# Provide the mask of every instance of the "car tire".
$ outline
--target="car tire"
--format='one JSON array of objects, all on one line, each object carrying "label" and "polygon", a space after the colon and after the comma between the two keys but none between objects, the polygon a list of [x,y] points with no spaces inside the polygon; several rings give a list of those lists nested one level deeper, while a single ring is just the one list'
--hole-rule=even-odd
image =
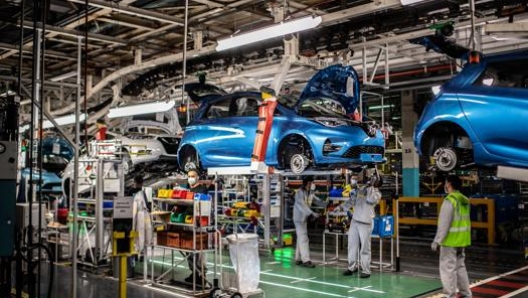
[{"label": "car tire", "polygon": [[433,154],[433,158],[435,159],[435,164],[438,169],[443,172],[447,172],[451,171],[457,167],[459,159],[458,155],[455,149],[451,147],[440,147],[435,150]]},{"label": "car tire", "polygon": [[123,150],[122,158],[123,166],[123,174],[126,176],[134,171],[134,166],[132,162],[131,157],[128,151],[127,150]]}]

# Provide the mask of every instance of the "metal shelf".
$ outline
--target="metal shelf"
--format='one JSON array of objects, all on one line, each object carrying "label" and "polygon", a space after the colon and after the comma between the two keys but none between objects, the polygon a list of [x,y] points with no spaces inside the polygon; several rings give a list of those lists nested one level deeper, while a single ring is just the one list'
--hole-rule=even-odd
[{"label": "metal shelf", "polygon": [[[79,203],[94,204],[98,203],[97,202],[97,201],[93,199],[77,199],[78,204]],[[103,202],[113,202],[113,200],[103,200]]]},{"label": "metal shelf", "polygon": [[156,197],[152,199],[159,202],[174,204],[191,205],[195,202],[211,202],[209,201],[200,201],[181,199],[163,198],[158,198]]},{"label": "metal shelf", "polygon": [[208,249],[201,249],[203,250],[198,249],[194,250],[190,249],[186,249],[174,247],[159,245],[153,245],[154,248],[159,248],[185,252],[192,253],[197,253],[210,252],[214,252],[215,250],[214,248]]}]

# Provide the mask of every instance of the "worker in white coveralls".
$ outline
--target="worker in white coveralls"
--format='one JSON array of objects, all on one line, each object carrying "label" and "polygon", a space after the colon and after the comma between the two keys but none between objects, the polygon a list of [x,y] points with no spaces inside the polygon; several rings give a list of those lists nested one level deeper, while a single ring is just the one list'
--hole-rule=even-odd
[{"label": "worker in white coveralls", "polygon": [[[431,247],[434,252],[440,246],[439,266],[444,295],[448,298],[457,297],[465,298],[472,297],[468,276],[465,264],[465,247],[471,246],[471,234],[470,203],[469,199],[458,191],[461,187],[461,180],[458,176],[450,175],[445,179],[444,189],[447,194],[443,201],[438,219],[438,225],[436,234]],[[460,295],[457,296],[457,287]]]},{"label": "worker in white coveralls", "polygon": [[295,260],[296,264],[309,268],[314,268],[315,266],[311,261],[310,257],[309,242],[307,227],[308,220],[311,216],[314,218],[318,218],[319,214],[310,209],[311,203],[315,200],[321,204],[325,204],[323,201],[315,196],[315,185],[312,177],[307,176],[303,178],[302,186],[297,191],[295,195],[295,201],[293,211],[293,219],[296,231],[296,245]]},{"label": "worker in white coveralls", "polygon": [[351,178],[352,191],[350,193],[350,199],[339,206],[334,210],[339,211],[345,211],[353,207],[354,210],[348,234],[348,268],[342,275],[349,276],[359,271],[358,260],[358,249],[360,253],[360,258],[359,262],[361,269],[360,278],[369,278],[371,273],[370,269],[371,255],[371,236],[373,229],[373,222],[375,215],[375,206],[379,203],[381,196],[379,189],[383,182],[377,172],[371,176],[369,183],[361,187],[358,186],[357,175],[353,175]]},{"label": "worker in white coveralls", "polygon": [[151,204],[148,200],[147,196],[143,189],[143,177],[140,175],[134,177],[135,189],[136,191],[133,197],[133,225],[134,229],[138,234],[135,241],[136,250],[140,256],[141,261],[145,255],[147,247],[151,245],[152,233]]}]

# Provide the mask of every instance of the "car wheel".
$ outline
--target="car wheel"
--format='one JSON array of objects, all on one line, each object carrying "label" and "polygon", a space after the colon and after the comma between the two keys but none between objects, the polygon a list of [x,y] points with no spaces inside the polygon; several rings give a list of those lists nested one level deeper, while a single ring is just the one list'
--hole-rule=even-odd
[{"label": "car wheel", "polygon": [[125,176],[133,172],[134,168],[134,166],[132,162],[131,157],[128,151],[127,150],[123,150],[122,158],[123,166],[123,173]]},{"label": "car wheel", "polygon": [[456,152],[453,148],[448,148],[443,147],[436,149],[433,154],[433,157],[435,160],[436,167],[441,171],[446,172],[448,172],[456,168],[456,167],[458,163],[458,156]]},{"label": "car wheel", "polygon": [[291,156],[290,163],[290,168],[293,173],[298,174],[302,173],[308,167],[309,163],[309,159],[302,153],[296,153]]},{"label": "car wheel", "polygon": [[183,169],[186,173],[187,172],[191,170],[200,170],[200,161],[199,156],[195,149],[193,148],[189,148],[191,149],[187,149],[183,158]]}]

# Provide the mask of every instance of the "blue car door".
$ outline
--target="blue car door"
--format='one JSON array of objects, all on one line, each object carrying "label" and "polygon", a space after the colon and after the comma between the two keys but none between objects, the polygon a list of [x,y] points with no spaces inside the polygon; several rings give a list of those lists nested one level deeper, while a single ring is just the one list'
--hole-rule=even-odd
[{"label": "blue car door", "polygon": [[490,62],[483,73],[474,83],[463,87],[459,90],[458,95],[462,110],[472,129],[487,152],[497,157],[523,162],[528,162],[528,142],[526,124],[528,117],[528,90],[523,85],[523,81],[527,76],[528,72],[518,65],[527,65],[528,60],[522,61],[506,61]]},{"label": "blue car door", "polygon": [[254,146],[258,121],[259,98],[246,93],[235,94],[233,98],[231,109],[230,111],[232,116],[228,119],[226,125],[230,125],[233,129],[241,131],[241,135],[231,142],[230,156],[232,165],[248,165],[250,164]]},{"label": "blue car door", "polygon": [[235,149],[233,145],[237,143],[237,139],[243,138],[244,133],[241,129],[237,128],[232,125],[232,114],[230,110],[232,106],[232,97],[228,96],[216,101],[211,104],[200,119],[195,119],[192,126],[192,134],[196,145],[199,149],[201,159],[206,165],[215,167],[224,166],[231,166]]}]

